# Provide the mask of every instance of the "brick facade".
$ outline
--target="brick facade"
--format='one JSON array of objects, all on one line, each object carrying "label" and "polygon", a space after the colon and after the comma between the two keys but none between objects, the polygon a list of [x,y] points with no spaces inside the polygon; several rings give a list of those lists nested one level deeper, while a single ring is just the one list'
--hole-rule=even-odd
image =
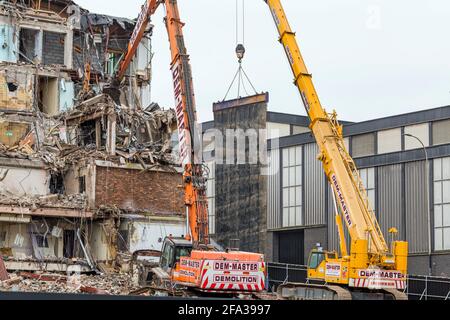
[{"label": "brick facade", "polygon": [[185,212],[184,207],[184,190],[178,186],[182,185],[182,175],[176,173],[148,171],[143,173],[141,170],[113,168],[97,167],[96,172],[95,204],[97,208],[103,205],[110,207],[114,205],[121,209],[137,212],[147,212],[153,214],[182,214]]},{"label": "brick facade", "polygon": [[43,63],[46,65],[50,65],[55,64],[60,65],[64,65],[65,61],[64,53],[65,53],[64,45],[63,40],[64,42],[64,35],[59,34],[51,32],[45,31],[43,38]]}]

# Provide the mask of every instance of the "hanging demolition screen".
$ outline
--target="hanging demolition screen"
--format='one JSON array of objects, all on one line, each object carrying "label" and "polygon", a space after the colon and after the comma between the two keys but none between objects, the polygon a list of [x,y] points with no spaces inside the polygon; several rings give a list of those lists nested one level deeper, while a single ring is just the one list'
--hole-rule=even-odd
[{"label": "hanging demolition screen", "polygon": [[224,140],[222,153],[216,147],[216,155],[223,154],[223,164],[217,161],[215,173],[216,177],[216,239],[222,246],[237,249],[235,244],[239,243],[239,249],[251,252],[264,252],[265,244],[266,215],[267,179],[262,173],[264,161],[260,157],[260,149],[266,150],[267,146],[265,137],[261,139],[259,135],[264,134],[266,127],[268,93],[214,104],[215,129],[221,131]]}]

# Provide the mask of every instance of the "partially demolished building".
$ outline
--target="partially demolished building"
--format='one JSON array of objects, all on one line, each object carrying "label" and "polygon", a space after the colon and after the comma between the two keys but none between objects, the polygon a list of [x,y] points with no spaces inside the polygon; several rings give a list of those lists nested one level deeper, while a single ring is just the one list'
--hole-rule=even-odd
[{"label": "partially demolished building", "polygon": [[116,100],[103,92],[127,46],[135,24],[131,20],[90,13],[70,1],[57,0],[45,1],[22,0],[18,1],[1,1],[0,6],[0,252],[9,271],[88,271],[113,264],[123,257],[120,252],[129,254],[139,250],[158,249],[164,235],[171,234],[180,236],[185,234],[183,202],[181,172],[173,144],[176,121],[174,110],[164,110],[150,101],[151,63],[151,25],[121,86]]}]

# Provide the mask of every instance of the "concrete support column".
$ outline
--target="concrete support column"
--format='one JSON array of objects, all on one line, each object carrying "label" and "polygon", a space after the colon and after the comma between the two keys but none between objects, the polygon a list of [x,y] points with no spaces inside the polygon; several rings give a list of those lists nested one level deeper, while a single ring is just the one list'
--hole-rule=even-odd
[{"label": "concrete support column", "polygon": [[96,149],[99,150],[101,149],[101,142],[102,133],[101,122],[98,118],[96,121]]},{"label": "concrete support column", "polygon": [[110,114],[109,116],[108,114],[107,127],[107,140],[106,147],[108,154],[113,155],[115,155],[116,151],[116,127],[117,115],[115,114]]},{"label": "concrete support column", "polygon": [[72,69],[73,65],[73,30],[69,30],[66,35],[65,37],[64,50],[64,56],[65,60],[64,63],[67,67],[68,69]]},{"label": "concrete support column", "polygon": [[43,49],[44,33],[42,29],[41,29],[38,34],[36,38],[35,44],[36,50],[35,52],[38,60],[39,60],[39,64],[43,62]]}]

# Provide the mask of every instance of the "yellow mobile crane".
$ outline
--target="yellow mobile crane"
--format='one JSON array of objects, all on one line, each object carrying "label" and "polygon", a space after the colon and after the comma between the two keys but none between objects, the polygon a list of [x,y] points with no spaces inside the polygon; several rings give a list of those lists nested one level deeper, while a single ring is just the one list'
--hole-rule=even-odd
[{"label": "yellow mobile crane", "polygon": [[[269,6],[283,45],[295,78],[295,84],[299,91],[311,122],[310,127],[320,150],[318,158],[322,163],[325,172],[332,187],[340,242],[340,258],[336,252],[324,251],[320,248],[311,252],[308,264],[308,283],[315,282],[319,284],[285,284],[279,288],[279,293],[284,297],[299,298],[376,299],[405,299],[406,297],[400,290],[405,289],[407,269],[408,242],[394,240],[398,232],[395,228],[389,230],[392,240],[389,246],[383,235],[374,213],[369,204],[367,193],[360,178],[356,165],[346,149],[343,138],[343,128],[338,122],[336,112],[328,114],[322,106],[296,40],[295,34],[291,29],[280,0],[264,0]],[[351,239],[350,253],[348,253],[344,233],[342,218],[345,222]]]}]

